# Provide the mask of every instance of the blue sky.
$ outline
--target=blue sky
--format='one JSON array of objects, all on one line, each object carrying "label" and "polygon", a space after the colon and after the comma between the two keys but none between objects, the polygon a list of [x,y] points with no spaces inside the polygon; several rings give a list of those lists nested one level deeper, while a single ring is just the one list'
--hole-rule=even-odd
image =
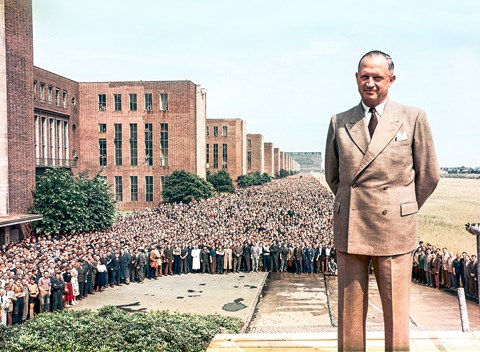
[{"label": "blue sky", "polygon": [[354,77],[359,58],[369,50],[378,49],[389,53],[394,59],[397,79],[390,92],[390,97],[398,102],[423,108],[427,111],[441,166],[480,166],[480,86],[480,2],[473,0],[341,1],[201,0],[140,0],[136,1],[114,0],[33,0],[34,50],[35,65],[78,81],[173,80],[190,80],[207,90],[207,114],[209,118],[238,117],[246,120],[248,133],[259,133],[285,151],[324,151],[326,133],[330,117],[355,105],[360,101]]}]

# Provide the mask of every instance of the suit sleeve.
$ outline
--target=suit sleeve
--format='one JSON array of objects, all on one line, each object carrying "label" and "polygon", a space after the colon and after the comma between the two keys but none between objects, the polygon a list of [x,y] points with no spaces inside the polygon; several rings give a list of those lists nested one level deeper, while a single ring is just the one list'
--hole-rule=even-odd
[{"label": "suit sleeve", "polygon": [[440,179],[440,168],[435,151],[433,139],[425,112],[420,111],[416,121],[413,145],[413,157],[415,172],[415,189],[418,206],[419,210],[435,189]]},{"label": "suit sleeve", "polygon": [[338,151],[336,141],[336,116],[332,116],[328,132],[326,145],[325,158],[325,175],[326,181],[333,193],[336,194],[338,189],[339,183],[339,166]]}]

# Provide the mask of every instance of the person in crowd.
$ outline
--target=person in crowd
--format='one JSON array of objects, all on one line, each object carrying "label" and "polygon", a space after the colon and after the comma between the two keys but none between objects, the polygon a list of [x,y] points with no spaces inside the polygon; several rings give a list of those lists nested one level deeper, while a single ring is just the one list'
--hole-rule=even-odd
[{"label": "person in crowd", "polygon": [[50,305],[51,285],[50,272],[48,271],[44,271],[44,276],[39,279],[38,281],[40,305],[40,313],[42,313],[50,311]]},{"label": "person in crowd", "polygon": [[39,290],[38,285],[35,281],[35,277],[31,276],[27,285],[29,293],[29,300],[28,304],[29,308],[29,319],[33,319],[34,317],[34,311],[35,307],[38,303],[39,295]]},{"label": "person in crowd", "polygon": [[52,311],[56,312],[57,311],[63,311],[64,307],[63,302],[63,296],[65,288],[65,284],[63,280],[62,276],[60,272],[56,272],[54,276],[51,281],[52,299]]},{"label": "person in crowd", "polygon": [[332,276],[337,276],[338,272],[338,266],[333,257],[331,257],[328,266],[328,275]]},{"label": "person in crowd", "polygon": [[107,285],[108,281],[108,275],[107,270],[104,259],[100,259],[100,260],[97,265],[97,278],[98,276],[97,283],[99,292],[103,291]]}]

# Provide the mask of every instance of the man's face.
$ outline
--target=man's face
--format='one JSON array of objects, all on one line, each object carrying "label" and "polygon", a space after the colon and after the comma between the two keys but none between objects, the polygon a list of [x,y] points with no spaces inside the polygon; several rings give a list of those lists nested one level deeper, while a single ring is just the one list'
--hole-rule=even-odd
[{"label": "man's face", "polygon": [[355,74],[359,93],[360,93],[363,102],[370,107],[374,107],[380,104],[387,98],[390,85],[395,81],[396,77],[389,72],[387,60],[381,55],[372,55],[364,58],[360,64],[359,71]]}]

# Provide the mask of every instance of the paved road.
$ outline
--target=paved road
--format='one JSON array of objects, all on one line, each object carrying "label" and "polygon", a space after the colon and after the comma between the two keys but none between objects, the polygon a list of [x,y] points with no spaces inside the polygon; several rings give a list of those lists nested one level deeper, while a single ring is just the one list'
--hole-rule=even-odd
[{"label": "paved road", "polygon": [[95,310],[106,305],[114,305],[131,312],[157,310],[177,311],[183,313],[216,314],[239,317],[244,321],[250,321],[266,278],[266,273],[250,273],[246,274],[212,275],[208,274],[192,274],[177,276],[166,276],[160,277],[156,280],[145,280],[144,284],[133,283],[119,287],[109,288],[102,292],[90,295],[79,304],[68,309],[77,310],[86,309]]},{"label": "paved road", "polygon": [[[270,273],[266,281],[266,273],[249,273],[221,275],[197,274],[163,277],[156,280],[146,280],[144,284],[133,283],[127,286],[108,288],[103,292],[90,296],[72,309],[96,309],[108,304],[118,306],[129,311],[164,310],[204,314],[219,314],[238,317],[247,322],[253,317],[248,328],[249,332],[314,332],[321,331],[334,332],[337,320],[337,278],[314,274],[295,275],[290,273]],[[457,299],[451,292],[437,290],[412,283],[411,298],[411,331],[460,331],[461,327]],[[370,283],[370,305],[367,319],[367,330],[372,331],[383,331],[381,304],[373,274]],[[471,329],[480,331],[480,309],[477,303],[467,302]],[[267,286],[262,290],[265,281]]]},{"label": "paved road", "polygon": [[[267,280],[263,294],[248,330],[253,333],[298,332],[335,331],[337,320],[337,278],[315,274],[311,275],[306,274],[298,275],[287,273],[271,273]],[[461,331],[461,325],[457,298],[449,291],[438,290],[412,283],[411,294],[411,322],[410,327],[412,331]],[[372,331],[383,331],[383,322],[381,304],[377,286],[373,274],[370,279],[369,292],[369,309],[367,317],[367,330]],[[467,302],[471,330],[480,330],[480,307],[471,301]]]}]

